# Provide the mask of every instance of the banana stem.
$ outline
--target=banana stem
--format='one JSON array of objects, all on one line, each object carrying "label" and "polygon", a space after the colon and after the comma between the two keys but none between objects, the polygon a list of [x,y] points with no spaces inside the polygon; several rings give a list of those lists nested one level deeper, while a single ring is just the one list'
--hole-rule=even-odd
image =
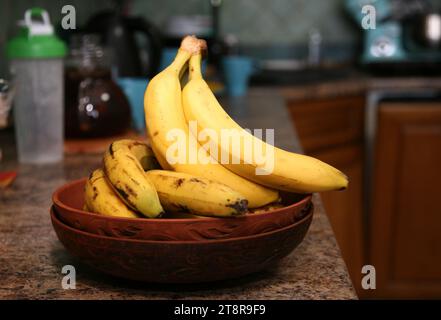
[{"label": "banana stem", "polygon": [[202,57],[201,53],[197,53],[197,54],[191,56],[189,63],[189,79],[191,80],[198,79],[202,78],[201,67],[201,63]]},{"label": "banana stem", "polygon": [[178,75],[180,75],[181,71],[182,71],[184,66],[187,62],[191,55],[191,53],[185,50],[179,49],[177,54],[173,62],[169,65],[168,69],[172,70]]},{"label": "banana stem", "polygon": [[205,42],[202,42],[202,40],[198,39],[194,36],[186,36],[182,41],[177,55],[172,63],[168,68],[174,72],[179,76],[182,76],[181,72],[185,72],[185,68],[183,71],[183,68],[190,57],[192,55],[200,53],[201,49],[205,46]]}]

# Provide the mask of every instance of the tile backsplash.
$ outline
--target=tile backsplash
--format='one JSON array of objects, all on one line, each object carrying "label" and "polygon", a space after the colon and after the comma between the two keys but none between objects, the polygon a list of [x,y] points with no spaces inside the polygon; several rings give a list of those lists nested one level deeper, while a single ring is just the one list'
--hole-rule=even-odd
[{"label": "tile backsplash", "polygon": [[[357,28],[351,22],[343,10],[343,0],[223,0],[220,12],[220,26],[222,34],[235,34],[243,46],[295,46],[306,44],[309,31],[314,28],[320,31],[323,37],[324,44],[342,44],[350,46],[357,40]],[[48,10],[54,22],[60,21],[62,5],[69,4],[75,6],[77,13],[77,24],[81,25],[90,15],[101,9],[112,7],[114,2],[107,0],[0,0],[0,75],[5,73],[5,65],[4,48],[6,40],[13,34],[15,24],[23,15],[26,9],[33,6],[40,6]],[[173,15],[210,14],[210,0],[134,0],[131,3],[131,12],[136,15],[141,15],[148,19],[159,27],[163,27],[169,17]]]},{"label": "tile backsplash", "polygon": [[[320,30],[325,41],[329,43],[354,41],[357,35],[356,28],[347,17],[343,9],[343,0],[223,0],[220,12],[220,26],[223,34],[232,33],[238,36],[239,40],[245,44],[297,44],[306,42],[309,30],[313,28]],[[142,14],[158,25],[162,27],[170,15],[185,14],[210,14],[209,0],[189,0],[183,1],[167,0],[159,1],[135,1],[133,5],[133,13]]]}]

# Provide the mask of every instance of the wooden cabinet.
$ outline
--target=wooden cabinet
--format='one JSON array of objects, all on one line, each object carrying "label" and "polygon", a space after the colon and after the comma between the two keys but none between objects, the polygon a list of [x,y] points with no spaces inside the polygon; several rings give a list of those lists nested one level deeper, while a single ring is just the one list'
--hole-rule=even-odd
[{"label": "wooden cabinet", "polygon": [[379,108],[377,137],[376,139],[372,210],[370,214],[369,237],[369,263],[376,267],[377,289],[372,293],[375,297],[400,298],[441,298],[441,126],[441,103],[389,103],[381,103]]},{"label": "wooden cabinet", "polygon": [[[348,190],[341,192],[328,192],[321,195],[324,205],[356,290],[360,298],[441,298],[441,103],[416,101],[402,102],[381,102],[378,107],[377,128],[373,146],[374,151],[372,172],[364,176],[364,114],[365,102],[362,96],[306,101],[288,101],[289,110],[305,152],[338,168],[348,175],[350,182]],[[362,290],[361,285],[361,269],[366,263],[376,267],[376,290]],[[366,176],[371,179],[370,210],[364,214],[363,189]]]},{"label": "wooden cabinet", "polygon": [[365,251],[363,211],[363,162],[364,110],[365,100],[363,96],[355,96],[353,97],[342,97],[323,100],[301,101],[288,101],[288,107],[305,153],[324,161],[336,167],[348,175],[350,183],[348,190],[337,192],[322,193],[321,197],[355,288],[360,295],[363,293],[360,288],[361,280],[361,269],[365,259]]}]

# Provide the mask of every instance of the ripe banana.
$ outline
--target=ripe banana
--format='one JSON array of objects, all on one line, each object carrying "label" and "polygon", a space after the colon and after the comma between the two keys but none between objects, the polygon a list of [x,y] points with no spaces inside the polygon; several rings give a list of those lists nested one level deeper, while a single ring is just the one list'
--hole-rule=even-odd
[{"label": "ripe banana", "polygon": [[[144,99],[145,114],[147,131],[154,153],[163,168],[189,174],[224,183],[242,194],[248,201],[249,207],[253,208],[262,206],[278,200],[278,192],[249,181],[237,175],[225,168],[214,160],[206,164],[197,161],[192,163],[189,160],[189,131],[182,108],[181,95],[180,75],[191,55],[200,51],[202,43],[194,37],[185,37],[176,57],[172,64],[152,79],[147,88]],[[184,133],[187,147],[186,160],[181,163],[170,164],[167,160],[167,151],[174,142],[167,139],[167,134],[177,129]],[[197,144],[197,153],[206,158],[210,158],[207,151]]]},{"label": "ripe banana", "polygon": [[127,205],[133,209],[150,218],[158,217],[164,212],[154,186],[145,175],[145,170],[153,169],[158,167],[152,151],[145,143],[126,139],[113,142],[105,153],[103,161],[104,172],[116,192]]},{"label": "ripe banana", "polygon": [[[222,165],[239,175],[248,179],[275,189],[301,193],[306,193],[346,189],[348,184],[347,178],[343,173],[331,166],[315,158],[290,152],[270,146],[243,129],[226,113],[202,77],[200,70],[201,58],[200,53],[192,56],[189,63],[190,77],[182,93],[184,113],[187,121],[197,121],[197,130],[213,129],[219,138],[223,129],[234,129],[233,139],[237,139],[242,142],[240,148],[235,149],[221,142],[212,140],[211,142],[217,145],[219,156],[223,152],[228,155],[228,159],[236,159],[236,165],[232,160]],[[250,145],[265,151],[272,157],[272,169],[256,176],[257,171],[262,169],[262,163],[250,158],[249,152],[245,151],[245,145]]]},{"label": "ripe banana", "polygon": [[224,184],[207,179],[198,177],[184,173],[161,170],[152,170],[145,173],[153,183],[158,193],[161,203],[167,211],[187,211],[194,214],[208,216],[224,217],[244,214],[247,209],[247,202],[241,194]]},{"label": "ripe banana", "polygon": [[103,215],[119,217],[132,218],[138,217],[135,212],[129,209],[125,204],[115,193],[110,185],[106,180],[104,173],[102,169],[98,169],[93,171],[86,183],[85,188],[85,202],[83,210],[98,213]]}]

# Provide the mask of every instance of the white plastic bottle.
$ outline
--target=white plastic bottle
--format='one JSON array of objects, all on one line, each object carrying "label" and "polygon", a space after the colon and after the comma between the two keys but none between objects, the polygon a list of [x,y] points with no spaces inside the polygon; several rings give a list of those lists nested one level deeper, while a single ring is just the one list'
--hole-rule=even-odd
[{"label": "white plastic bottle", "polygon": [[[63,124],[63,93],[64,89],[63,78],[63,58],[66,54],[67,49],[64,43],[56,37],[47,12],[39,8],[34,8],[26,11],[24,21],[19,21],[20,33],[7,43],[7,54],[10,61],[10,68],[16,87],[16,93],[13,107],[15,128],[19,162],[38,164],[58,162],[63,159],[63,143],[64,139]],[[41,20],[34,19],[41,16]]]}]

